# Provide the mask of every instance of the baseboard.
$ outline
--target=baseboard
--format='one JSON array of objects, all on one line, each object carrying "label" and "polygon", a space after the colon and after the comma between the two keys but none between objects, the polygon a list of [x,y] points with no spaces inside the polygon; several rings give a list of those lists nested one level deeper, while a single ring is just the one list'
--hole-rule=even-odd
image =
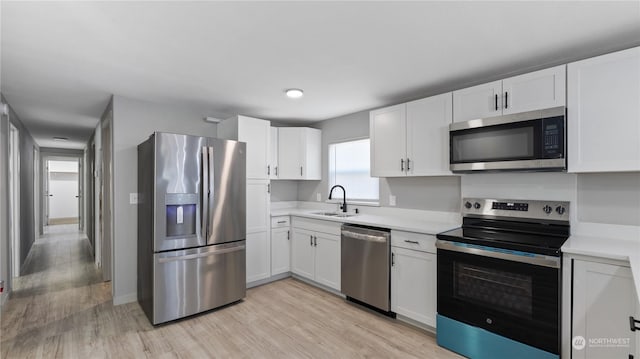
[{"label": "baseboard", "polygon": [[296,274],[292,273],[292,277],[303,282],[319,288],[336,295],[342,298],[346,298],[346,296],[342,293],[332,288],[316,282],[300,276]]},{"label": "baseboard", "polygon": [[118,296],[113,297],[113,306],[125,304],[132,303],[137,301],[137,293],[133,292],[135,293],[129,293],[124,295]]},{"label": "baseboard", "polygon": [[273,282],[279,280],[287,278],[291,276],[291,272],[285,272],[287,273],[283,273],[276,275],[272,276],[268,278],[251,282],[247,283],[246,288],[247,286],[247,289],[255,287]]},{"label": "baseboard", "polygon": [[78,217],[62,217],[60,218],[49,218],[48,223],[48,225],[71,224],[76,224],[80,223]]},{"label": "baseboard", "polygon": [[416,327],[426,331],[434,335],[436,334],[436,328],[410,318],[404,316],[400,314],[396,314],[396,319],[414,327]]}]

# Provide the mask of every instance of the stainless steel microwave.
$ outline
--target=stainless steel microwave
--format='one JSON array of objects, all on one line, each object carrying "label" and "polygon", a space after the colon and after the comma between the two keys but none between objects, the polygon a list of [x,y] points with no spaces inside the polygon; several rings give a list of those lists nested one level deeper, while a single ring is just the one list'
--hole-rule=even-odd
[{"label": "stainless steel microwave", "polygon": [[450,171],[458,173],[481,171],[566,171],[566,108],[562,106],[543,110],[539,110],[503,116],[452,123],[449,127],[450,141]]}]

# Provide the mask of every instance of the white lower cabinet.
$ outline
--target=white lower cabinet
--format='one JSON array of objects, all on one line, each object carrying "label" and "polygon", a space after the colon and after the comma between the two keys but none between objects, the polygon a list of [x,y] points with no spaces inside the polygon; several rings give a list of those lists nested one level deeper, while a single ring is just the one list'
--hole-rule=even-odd
[{"label": "white lower cabinet", "polygon": [[[572,323],[571,344],[571,358],[575,359],[608,358],[640,358],[640,330],[631,331],[630,317],[640,320],[640,306],[635,289],[631,270],[628,266],[602,263],[591,261],[574,259],[573,264]],[[640,323],[635,324],[640,327]]]},{"label": "white lower cabinet", "polygon": [[435,328],[436,324],[436,306],[437,296],[436,275],[437,267],[435,237],[431,235],[391,230],[391,251],[392,255],[391,276],[391,310],[400,315]]},{"label": "white lower cabinet", "polygon": [[270,245],[268,232],[257,232],[255,233],[247,233],[246,238],[246,269],[247,283],[265,279],[270,277]]},{"label": "white lower cabinet", "polygon": [[280,274],[290,272],[290,259],[291,245],[289,221],[288,216],[286,217],[275,217],[272,219],[271,242],[271,275],[274,276]]},{"label": "white lower cabinet", "polygon": [[340,224],[334,222],[293,217],[292,221],[291,266],[291,271],[295,274],[336,290],[341,291],[341,251]]}]

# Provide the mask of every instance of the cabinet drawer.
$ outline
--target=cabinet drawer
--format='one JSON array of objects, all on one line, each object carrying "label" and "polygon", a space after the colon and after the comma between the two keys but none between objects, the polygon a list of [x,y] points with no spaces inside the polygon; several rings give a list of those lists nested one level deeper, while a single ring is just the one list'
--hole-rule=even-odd
[{"label": "cabinet drawer", "polygon": [[435,236],[410,232],[397,231],[393,230],[391,232],[391,246],[415,250],[432,253],[436,253],[436,249],[435,244],[436,239]]},{"label": "cabinet drawer", "polygon": [[271,217],[271,228],[289,227],[290,225],[290,217],[288,216],[279,216],[275,217]]},{"label": "cabinet drawer", "polygon": [[292,226],[295,228],[305,229],[306,230],[324,233],[340,236],[341,232],[341,223],[336,222],[319,220],[311,219],[300,217],[292,217]]}]

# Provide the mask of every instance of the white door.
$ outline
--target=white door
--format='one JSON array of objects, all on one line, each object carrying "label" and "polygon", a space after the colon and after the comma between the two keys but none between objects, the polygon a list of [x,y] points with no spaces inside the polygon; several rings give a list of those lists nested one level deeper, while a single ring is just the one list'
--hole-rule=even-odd
[{"label": "white door", "polygon": [[278,137],[279,141],[278,146],[278,153],[279,157],[278,162],[280,179],[303,179],[303,158],[304,154],[303,150],[304,146],[304,137],[303,128],[288,127],[286,128],[283,127],[278,129]]},{"label": "white door", "polygon": [[503,80],[502,84],[503,88],[503,114],[507,114],[523,112],[560,106],[564,106],[566,102],[565,96],[566,90],[566,65],[559,66],[513,77]]},{"label": "white door", "polygon": [[12,278],[20,276],[21,257],[20,224],[20,140],[19,130],[12,124],[10,124],[9,143],[9,224],[11,252],[11,273]]},{"label": "white door", "polygon": [[449,168],[449,126],[452,122],[452,93],[447,93],[406,103],[407,170],[407,174],[411,176],[451,175]]},{"label": "white door", "polygon": [[258,232],[256,233],[247,233],[246,238],[246,271],[247,283],[265,279],[270,277],[270,246],[268,232]]},{"label": "white door", "polygon": [[303,230],[294,228],[291,233],[292,242],[291,247],[292,251],[291,256],[291,271],[296,274],[312,280],[314,279],[315,265],[315,251],[313,245],[313,232]]},{"label": "white door", "polygon": [[243,116],[238,116],[238,140],[242,142],[246,142],[246,163],[247,171],[246,173],[247,179],[268,179],[268,167],[270,160],[270,146],[269,141],[271,129],[269,121]]},{"label": "white door", "polygon": [[567,120],[568,134],[567,138],[568,152],[568,172],[597,172],[640,171],[640,96],[640,47],[630,49],[568,64],[568,83]]},{"label": "white door", "polygon": [[290,270],[290,255],[291,250],[290,239],[290,232],[289,228],[277,228],[271,230],[271,276],[291,271]]},{"label": "white door", "polygon": [[453,92],[453,122],[461,122],[481,118],[494,117],[502,114],[502,80],[493,82],[459,90]]},{"label": "white door", "polygon": [[[576,336],[584,337],[584,348],[572,346],[572,358],[627,358],[629,354],[634,354],[636,350],[635,333],[630,330],[629,317],[638,312],[638,298],[636,294],[631,271],[629,267],[578,260],[574,260],[573,275],[573,308],[572,341],[576,340]],[[629,345],[594,345],[589,341],[609,338],[629,338]]]},{"label": "white door", "polygon": [[433,327],[436,327],[436,269],[436,255],[424,252],[392,247],[391,287],[391,308],[393,312]]},{"label": "white door", "polygon": [[315,280],[319,283],[339,291],[341,290],[341,244],[339,236],[320,233],[315,233],[314,236],[315,260]]},{"label": "white door", "polygon": [[370,112],[371,176],[376,177],[384,177],[405,176],[406,160],[406,104],[401,104],[376,110]]},{"label": "white door", "polygon": [[277,127],[270,127],[270,164],[268,170],[271,179],[278,179],[278,156],[279,136],[279,132]]}]

